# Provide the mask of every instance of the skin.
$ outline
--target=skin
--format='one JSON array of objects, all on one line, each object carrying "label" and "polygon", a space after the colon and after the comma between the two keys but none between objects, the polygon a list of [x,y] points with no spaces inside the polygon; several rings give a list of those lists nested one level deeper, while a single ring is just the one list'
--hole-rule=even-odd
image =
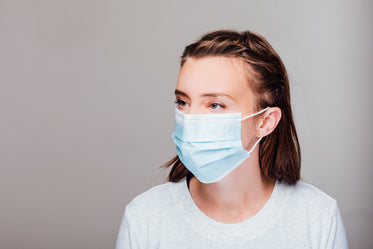
[{"label": "skin", "polygon": [[[255,95],[250,86],[251,74],[241,59],[217,56],[196,59],[191,57],[187,59],[180,71],[175,92],[178,109],[189,114],[241,113],[243,118],[260,110],[254,110],[255,102]],[[201,211],[211,218],[222,223],[238,223],[253,217],[265,204],[273,191],[275,180],[267,181],[261,175],[258,156],[259,146],[256,146],[250,157],[241,164],[233,171],[221,180],[215,183],[204,184],[193,176],[189,184],[189,190],[194,201]],[[276,107],[272,107],[262,114],[242,121],[242,143],[245,150],[250,150],[256,141],[261,137],[269,135],[276,127],[281,117],[281,110]]]}]

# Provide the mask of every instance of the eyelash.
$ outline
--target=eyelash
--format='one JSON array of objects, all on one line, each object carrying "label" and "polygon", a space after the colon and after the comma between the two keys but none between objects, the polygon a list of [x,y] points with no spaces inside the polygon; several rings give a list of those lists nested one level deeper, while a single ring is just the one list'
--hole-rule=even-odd
[{"label": "eyelash", "polygon": [[[223,109],[226,107],[222,104],[220,104],[218,103],[214,102],[209,104],[209,108],[213,109],[214,110],[219,109]],[[220,107],[218,108],[212,108],[212,105],[216,105]]]},{"label": "eyelash", "polygon": [[[208,104],[209,108],[213,110],[222,109],[226,108],[225,107],[225,105],[215,102],[212,102]],[[187,105],[188,104],[184,101],[180,99],[176,99],[174,102],[178,107],[183,107]],[[216,105],[220,107],[218,108],[212,108],[212,105]]]},{"label": "eyelash", "polygon": [[184,101],[179,99],[175,99],[177,100],[173,102],[180,107],[186,105],[184,104],[188,104]]}]

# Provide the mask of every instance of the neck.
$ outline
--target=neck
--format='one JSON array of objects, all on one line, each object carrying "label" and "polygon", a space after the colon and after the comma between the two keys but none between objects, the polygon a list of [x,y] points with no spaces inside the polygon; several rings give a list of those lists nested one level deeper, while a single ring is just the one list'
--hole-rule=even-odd
[{"label": "neck", "polygon": [[216,220],[226,223],[239,222],[254,215],[262,208],[269,198],[272,192],[275,182],[276,181],[266,181],[262,176],[259,165],[258,155],[258,151],[254,150],[251,156],[233,171],[221,180],[219,182],[206,184],[200,182],[194,176],[190,182],[190,190],[192,197],[199,208],[207,215]]}]

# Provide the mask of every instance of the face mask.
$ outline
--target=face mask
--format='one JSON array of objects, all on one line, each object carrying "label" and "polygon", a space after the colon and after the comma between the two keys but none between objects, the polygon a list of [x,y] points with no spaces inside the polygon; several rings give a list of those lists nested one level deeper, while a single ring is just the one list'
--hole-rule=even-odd
[{"label": "face mask", "polygon": [[242,118],[240,113],[208,114],[185,114],[177,109],[175,109],[175,129],[172,136],[173,140],[176,145],[177,153],[181,161],[190,172],[200,181],[204,183],[210,183],[219,181],[231,172],[250,156],[250,154],[262,138],[258,139],[250,151],[245,150],[242,145],[241,136],[241,121],[262,113],[270,108],[268,107],[256,113]]}]

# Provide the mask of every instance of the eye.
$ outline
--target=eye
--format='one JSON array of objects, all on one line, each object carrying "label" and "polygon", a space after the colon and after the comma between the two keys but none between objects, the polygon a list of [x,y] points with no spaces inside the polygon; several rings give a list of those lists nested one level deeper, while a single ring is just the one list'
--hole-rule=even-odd
[{"label": "eye", "polygon": [[180,99],[176,99],[175,104],[179,107],[184,107],[188,105],[186,102]]},{"label": "eye", "polygon": [[218,103],[211,103],[209,106],[210,108],[214,110],[223,109],[225,106]]}]

